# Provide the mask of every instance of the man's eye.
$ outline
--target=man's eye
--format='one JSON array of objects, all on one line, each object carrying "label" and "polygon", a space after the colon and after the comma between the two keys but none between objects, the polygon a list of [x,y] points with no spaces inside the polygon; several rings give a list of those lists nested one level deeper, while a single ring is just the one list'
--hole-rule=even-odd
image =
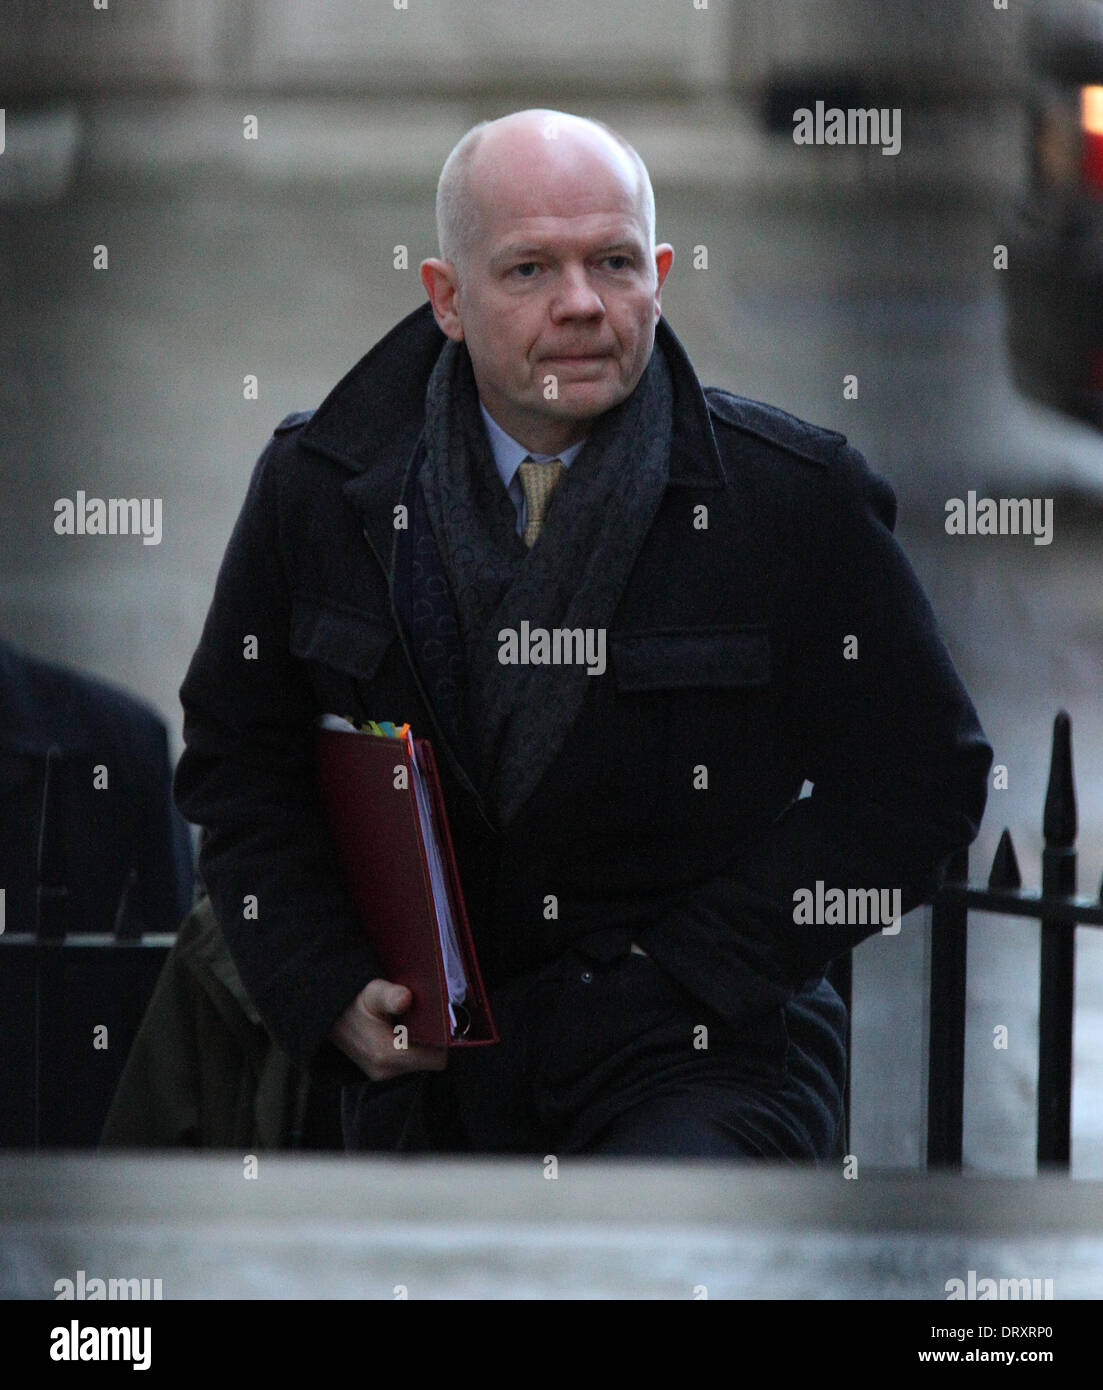
[{"label": "man's eye", "polygon": [[533,278],[533,274],[525,272],[535,272],[539,268],[537,263],[533,262],[525,262],[514,267],[514,274],[523,279],[528,279]]},{"label": "man's eye", "polygon": [[628,268],[631,263],[630,257],[618,254],[606,257],[606,263],[614,270],[620,270]]}]

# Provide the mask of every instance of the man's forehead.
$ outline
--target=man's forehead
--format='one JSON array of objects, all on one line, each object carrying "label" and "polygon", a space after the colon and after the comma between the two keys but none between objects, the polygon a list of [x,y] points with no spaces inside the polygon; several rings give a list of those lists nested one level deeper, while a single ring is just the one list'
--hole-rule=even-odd
[{"label": "man's forehead", "polygon": [[646,215],[637,190],[617,180],[589,181],[583,178],[556,180],[544,185],[534,181],[502,187],[497,195],[482,202],[480,219],[484,242],[496,250],[499,246],[519,241],[591,242],[609,239],[637,239],[642,245],[647,235]]}]

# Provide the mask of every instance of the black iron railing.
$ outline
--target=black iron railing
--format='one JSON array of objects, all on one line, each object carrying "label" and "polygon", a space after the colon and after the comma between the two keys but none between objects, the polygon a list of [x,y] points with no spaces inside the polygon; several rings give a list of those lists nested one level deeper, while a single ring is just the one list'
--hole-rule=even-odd
[{"label": "black iron railing", "polygon": [[[1039,1169],[1067,1171],[1070,1165],[1076,926],[1103,926],[1103,886],[1097,899],[1077,895],[1077,813],[1071,749],[1071,728],[1068,713],[1061,711],[1055,716],[1048,786],[1043,817],[1044,842],[1041,892],[1024,891],[1010,831],[1003,830],[985,887],[969,884],[969,851],[961,851],[949,863],[943,888],[931,900],[931,940],[927,1098],[926,1159],[928,1168],[960,1169],[962,1162],[966,1028],[968,913],[974,911],[1035,919],[1040,923],[1039,1051],[1036,1152]],[[852,961],[849,953],[833,961],[827,975],[850,1009],[852,998]],[[844,1101],[848,1132],[851,1107],[849,1068]],[[846,1050],[851,1055],[849,1023]]]},{"label": "black iron railing", "polygon": [[1048,785],[1043,818],[1044,843],[1041,892],[1024,891],[1010,832],[1004,828],[985,888],[968,884],[968,852],[961,852],[950,865],[946,882],[932,904],[927,1149],[928,1166],[961,1167],[964,1084],[967,922],[969,910],[1038,920],[1041,928],[1039,1013],[1039,1048],[1036,1151],[1039,1168],[1068,1170],[1071,1150],[1075,952],[1075,930],[1078,925],[1103,926],[1103,893],[1095,899],[1077,896],[1077,809],[1072,763],[1070,718],[1064,710],[1055,717]]}]

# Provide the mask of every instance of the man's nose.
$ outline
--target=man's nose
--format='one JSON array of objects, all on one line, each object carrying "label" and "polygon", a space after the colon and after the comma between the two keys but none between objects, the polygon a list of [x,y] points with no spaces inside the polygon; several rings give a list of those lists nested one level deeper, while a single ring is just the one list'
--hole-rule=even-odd
[{"label": "man's nose", "polygon": [[552,319],[561,319],[582,317],[591,318],[603,316],[605,311],[603,302],[591,283],[585,269],[581,267],[567,267],[559,278],[551,304]]}]

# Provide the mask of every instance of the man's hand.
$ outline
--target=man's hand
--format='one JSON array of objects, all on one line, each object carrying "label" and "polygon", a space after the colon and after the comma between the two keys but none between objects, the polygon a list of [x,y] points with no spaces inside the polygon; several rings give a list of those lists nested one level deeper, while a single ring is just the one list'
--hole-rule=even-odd
[{"label": "man's hand", "polygon": [[447,1063],[447,1048],[423,1045],[397,1046],[394,1020],[409,1008],[412,1001],[411,991],[407,987],[376,977],[363,988],[330,1031],[329,1038],[373,1080],[382,1081],[410,1072],[424,1070],[443,1070]]}]

